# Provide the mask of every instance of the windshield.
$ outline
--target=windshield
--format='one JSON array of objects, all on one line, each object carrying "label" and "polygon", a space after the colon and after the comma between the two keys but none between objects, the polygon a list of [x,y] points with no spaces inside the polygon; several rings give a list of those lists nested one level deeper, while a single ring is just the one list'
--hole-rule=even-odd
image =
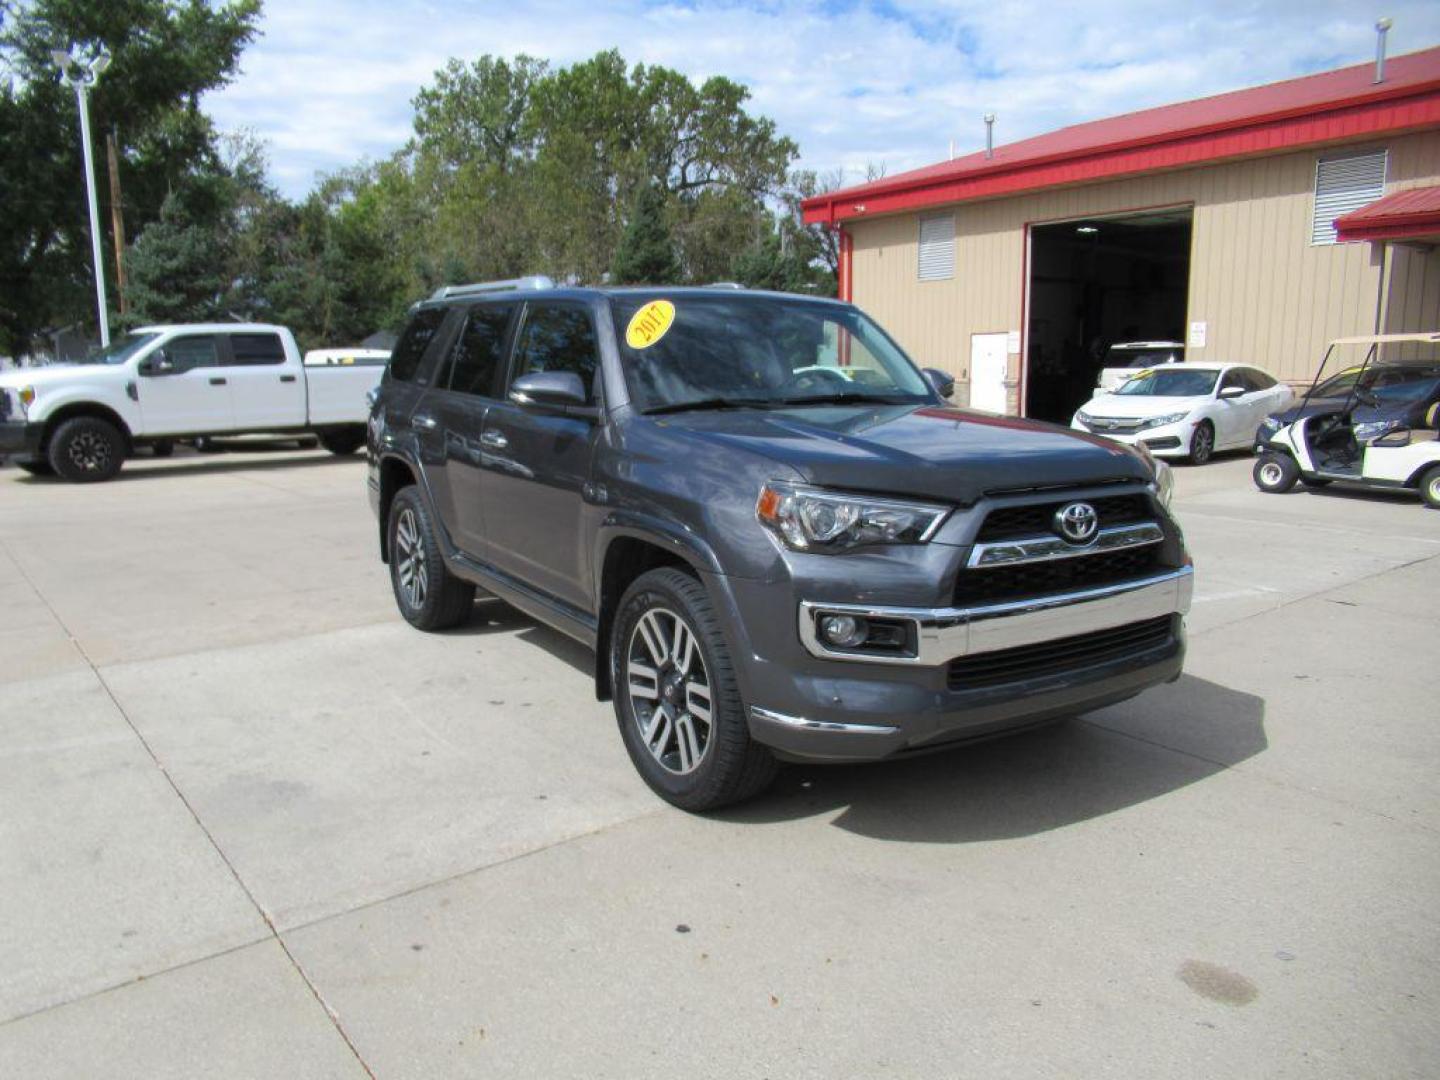
[{"label": "windshield", "polygon": [[158,337],[158,333],[146,333],[144,334],[133,334],[113,342],[109,347],[92,353],[77,362],[85,364],[102,364],[115,365],[122,364],[137,352]]},{"label": "windshield", "polygon": [[1112,346],[1106,354],[1103,366],[1110,368],[1139,368],[1156,365],[1180,362],[1184,360],[1183,349],[1171,347],[1156,349],[1123,349]]},{"label": "windshield", "polygon": [[857,401],[928,405],[935,400],[928,383],[879,327],[854,308],[767,296],[671,294],[658,293],[618,295],[611,300],[625,375],[632,400],[641,411],[750,405],[768,407]]},{"label": "windshield", "polygon": [[1219,372],[1215,370],[1192,370],[1158,369],[1137,374],[1115,392],[1121,395],[1163,397],[1189,397],[1207,395],[1213,391]]}]

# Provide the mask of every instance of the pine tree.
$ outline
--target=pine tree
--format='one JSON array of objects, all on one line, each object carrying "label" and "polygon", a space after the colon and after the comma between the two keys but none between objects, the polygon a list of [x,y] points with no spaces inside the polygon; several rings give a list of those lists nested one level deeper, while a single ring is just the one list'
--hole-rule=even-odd
[{"label": "pine tree", "polygon": [[680,268],[675,252],[675,245],[665,214],[665,198],[659,188],[652,184],[640,189],[629,221],[617,247],[612,267],[612,280],[617,284],[674,284],[680,280]]}]

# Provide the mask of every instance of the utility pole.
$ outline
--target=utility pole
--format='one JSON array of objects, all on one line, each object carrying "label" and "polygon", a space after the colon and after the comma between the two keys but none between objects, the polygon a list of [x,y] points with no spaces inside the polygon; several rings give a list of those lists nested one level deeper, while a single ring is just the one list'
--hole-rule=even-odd
[{"label": "utility pole", "polygon": [[102,347],[108,348],[110,339],[104,282],[101,241],[88,106],[88,93],[112,61],[109,52],[102,48],[84,57],[73,46],[67,50],[56,49],[52,51],[52,59],[60,69],[63,80],[75,89],[79,111],[91,234],[99,329]]},{"label": "utility pole", "polygon": [[116,266],[116,285],[118,293],[120,314],[124,317],[128,312],[124,258],[125,235],[118,162],[117,138],[114,127],[107,136],[107,151],[113,238]]}]

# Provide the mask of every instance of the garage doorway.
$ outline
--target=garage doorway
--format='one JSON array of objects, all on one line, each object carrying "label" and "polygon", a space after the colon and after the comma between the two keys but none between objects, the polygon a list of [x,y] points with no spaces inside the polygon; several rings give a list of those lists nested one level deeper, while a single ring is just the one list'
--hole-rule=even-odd
[{"label": "garage doorway", "polygon": [[1026,353],[1025,416],[1068,424],[1075,410],[1092,396],[1107,348],[1118,343],[1141,341],[1184,341],[1192,226],[1192,208],[1183,207],[1112,217],[1096,217],[1030,227],[1029,321]]}]

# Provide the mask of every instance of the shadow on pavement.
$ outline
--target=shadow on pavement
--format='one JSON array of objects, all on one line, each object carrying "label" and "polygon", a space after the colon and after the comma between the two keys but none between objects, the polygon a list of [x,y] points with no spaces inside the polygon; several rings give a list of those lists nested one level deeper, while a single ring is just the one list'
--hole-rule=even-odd
[{"label": "shadow on pavement", "polygon": [[[1166,693],[1156,691],[1096,716],[908,760],[853,766],[792,766],[783,771],[770,794],[717,816],[738,823],[781,822],[841,811],[833,825],[875,839],[930,843],[960,843],[1025,837],[1095,818],[1166,795],[1265,751],[1263,699],[1186,675]],[[1161,745],[1167,731],[1204,745],[1204,757]],[[1144,735],[1125,734],[1125,728],[1143,729]]]}]

